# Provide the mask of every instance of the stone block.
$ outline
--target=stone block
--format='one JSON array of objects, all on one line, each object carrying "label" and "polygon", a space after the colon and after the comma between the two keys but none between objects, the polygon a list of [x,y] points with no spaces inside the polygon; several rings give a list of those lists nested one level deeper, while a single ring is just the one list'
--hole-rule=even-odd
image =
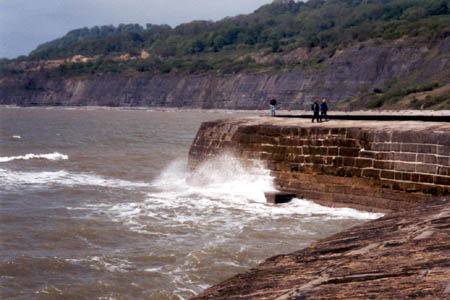
[{"label": "stone block", "polygon": [[343,166],[343,158],[341,157],[337,157],[333,158],[333,166]]},{"label": "stone block", "polygon": [[281,137],[280,140],[280,145],[287,146],[293,146],[295,144],[293,140],[293,139],[286,137]]},{"label": "stone block", "polygon": [[305,143],[305,141],[299,138],[294,138],[294,140],[295,146],[300,147],[298,146],[303,146]]},{"label": "stone block", "polygon": [[271,159],[272,158],[272,154],[270,153],[261,153],[260,155],[260,159],[262,160],[266,160],[266,161]]},{"label": "stone block", "polygon": [[381,174],[381,170],[373,169],[363,169],[362,172],[362,177],[371,178],[380,179]]},{"label": "stone block", "polygon": [[274,149],[274,146],[270,144],[261,144],[260,148],[258,149],[263,152],[272,153]]},{"label": "stone block", "polygon": [[275,137],[271,136],[261,136],[260,138],[260,142],[261,144],[278,145],[278,143],[279,139]]},{"label": "stone block", "polygon": [[317,137],[315,136],[320,135],[320,129],[322,128],[317,127],[313,127],[309,129],[310,138],[311,137]]},{"label": "stone block", "polygon": [[300,128],[299,131],[299,136],[305,137],[309,136],[309,129],[307,128]]},{"label": "stone block", "polygon": [[358,148],[350,148],[343,147],[339,148],[339,155],[342,156],[353,157],[357,157],[359,154],[360,149]]},{"label": "stone block", "polygon": [[377,169],[390,169],[391,167],[391,165],[389,161],[374,160],[373,163],[373,167]]},{"label": "stone block", "polygon": [[418,136],[418,133],[414,131],[394,131],[392,135],[392,139],[391,140],[392,142],[407,143],[418,143],[422,141],[420,136]]},{"label": "stone block", "polygon": [[401,144],[399,143],[391,143],[390,146],[390,151],[399,152],[401,151]]},{"label": "stone block", "polygon": [[437,156],[437,164],[439,165],[446,166],[450,166],[450,157],[446,156]]},{"label": "stone block", "polygon": [[395,179],[395,173],[394,171],[390,171],[382,170],[381,173],[380,177],[384,179]]},{"label": "stone block", "polygon": [[425,144],[418,144],[417,147],[417,152],[419,153],[432,154],[436,154],[437,152],[437,145]]},{"label": "stone block", "polygon": [[414,163],[399,162],[395,162],[394,165],[395,170],[399,171],[414,172],[415,172],[416,166],[416,164]]},{"label": "stone block", "polygon": [[436,155],[424,155],[423,159],[423,163],[428,164],[435,164],[437,163],[437,159]]},{"label": "stone block", "polygon": [[238,146],[237,144],[231,141],[225,141],[221,142],[220,146],[222,149],[223,150],[228,150],[237,148]]},{"label": "stone block", "polygon": [[394,153],[394,160],[400,161],[411,162],[415,162],[417,157],[417,154],[415,153]]},{"label": "stone block", "polygon": [[305,161],[305,157],[302,155],[296,155],[295,158],[294,162],[299,163],[304,163]]},{"label": "stone block", "polygon": [[375,159],[378,160],[393,160],[394,153],[384,152],[377,152],[375,155]]},{"label": "stone block", "polygon": [[312,163],[316,164],[320,164],[322,165],[326,163],[326,158],[322,156],[319,156],[316,155],[312,156]]},{"label": "stone block", "polygon": [[390,144],[384,143],[372,143],[371,146],[371,150],[375,151],[379,151],[386,152],[390,151]]},{"label": "stone block", "polygon": [[268,136],[280,136],[281,134],[281,127],[273,126],[263,126],[265,127],[261,127],[261,134]]},{"label": "stone block", "polygon": [[310,147],[310,154],[313,155],[327,155],[328,151],[328,148],[324,147]]},{"label": "stone block", "polygon": [[405,144],[401,144],[401,152],[410,152],[417,153],[418,145],[419,144],[403,143]]},{"label": "stone block", "polygon": [[439,175],[450,176],[450,168],[446,167],[438,167],[438,169],[437,174]]},{"label": "stone block", "polygon": [[340,131],[342,130],[339,128],[331,128],[330,133],[332,135],[338,135],[342,133]]},{"label": "stone block", "polygon": [[378,152],[364,150],[360,150],[359,153],[359,157],[366,158],[374,159],[376,157],[376,153]]},{"label": "stone block", "polygon": [[330,135],[330,129],[328,128],[321,128],[318,130],[318,134],[321,135],[326,136]]},{"label": "stone block", "polygon": [[355,166],[356,159],[352,157],[345,157],[344,156],[343,161],[344,166],[348,166],[353,167]]},{"label": "stone block", "polygon": [[372,159],[371,159],[360,158],[356,159],[356,167],[360,168],[364,168],[373,167],[374,163]]},{"label": "stone block", "polygon": [[390,142],[391,140],[392,134],[393,133],[385,130],[382,131],[376,131],[375,134],[374,141],[377,142],[383,142],[381,143]]},{"label": "stone block", "polygon": [[425,162],[424,161],[424,158],[425,154],[417,154],[416,161],[416,162],[421,163]]},{"label": "stone block", "polygon": [[411,180],[412,178],[412,173],[401,173],[402,175],[402,180],[405,181],[413,181]]},{"label": "stone block", "polygon": [[297,155],[303,155],[303,148],[301,147],[291,147],[289,151]]},{"label": "stone block", "polygon": [[281,128],[281,135],[286,136],[293,136],[298,135],[298,128],[292,127],[285,127]]},{"label": "stone block", "polygon": [[419,182],[420,180],[420,174],[414,173],[412,173],[411,177],[411,181],[415,182]]},{"label": "stone block", "polygon": [[450,186],[450,176],[434,176],[434,178],[433,182],[436,184],[448,186]]},{"label": "stone block", "polygon": [[419,177],[419,182],[424,183],[433,183],[434,179],[434,176],[432,175],[420,174]]},{"label": "stone block", "polygon": [[329,166],[333,165],[334,158],[331,156],[327,156],[326,159],[325,163],[328,165],[331,165]]},{"label": "stone block", "polygon": [[327,155],[332,156],[337,156],[339,152],[338,149],[338,147],[328,147],[327,150]]},{"label": "stone block", "polygon": [[441,156],[450,156],[450,146],[441,146],[441,145],[437,147],[437,154]]},{"label": "stone block", "polygon": [[448,132],[444,132],[446,133],[438,133],[436,134],[437,140],[436,144],[442,145],[450,147],[450,136]]}]

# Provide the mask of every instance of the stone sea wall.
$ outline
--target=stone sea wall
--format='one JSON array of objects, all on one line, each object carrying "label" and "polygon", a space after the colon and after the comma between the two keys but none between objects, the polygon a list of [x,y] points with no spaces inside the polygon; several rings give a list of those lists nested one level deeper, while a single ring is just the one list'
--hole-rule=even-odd
[{"label": "stone sea wall", "polygon": [[352,207],[378,211],[397,211],[409,208],[425,200],[450,193],[450,123],[333,121],[326,123],[312,123],[308,120],[268,118],[251,118],[214,121],[202,124],[189,152],[189,162],[191,169],[210,157],[226,152],[231,152],[244,161],[251,163],[256,160],[264,162],[274,176],[276,187],[281,190],[296,193],[298,198],[306,198],[325,205]]}]

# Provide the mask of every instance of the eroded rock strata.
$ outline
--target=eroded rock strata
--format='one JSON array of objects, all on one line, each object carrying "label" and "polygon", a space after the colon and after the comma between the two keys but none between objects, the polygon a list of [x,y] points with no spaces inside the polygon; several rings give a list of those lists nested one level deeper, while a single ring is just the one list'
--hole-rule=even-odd
[{"label": "eroded rock strata", "polygon": [[209,289],[193,299],[387,299],[450,299],[450,164],[450,123],[398,122],[373,122],[333,121],[328,123],[312,124],[309,120],[264,118],[250,118],[216,121],[203,124],[190,150],[190,167],[194,168],[207,159],[226,151],[233,153],[247,163],[262,160],[270,170],[279,189],[296,192],[299,196],[324,204],[338,206],[349,206],[388,212],[386,216],[314,243],[308,248],[289,254],[284,254],[273,257],[245,273],[237,275]]},{"label": "eroded rock strata", "polygon": [[402,83],[402,89],[436,83],[444,86],[450,83],[450,60],[448,56],[450,52],[450,36],[431,48],[409,45],[400,41],[390,45],[379,45],[371,43],[333,52],[320,58],[321,63],[314,63],[318,59],[312,52],[303,59],[300,53],[292,52],[285,63],[300,66],[287,72],[266,72],[219,75],[212,72],[196,76],[177,75],[173,74],[149,76],[130,76],[123,74],[95,76],[86,75],[74,78],[49,78],[44,74],[30,74],[15,78],[0,78],[0,104],[14,104],[22,106],[116,106],[133,107],[137,106],[235,109],[266,109],[268,98],[275,96],[284,109],[309,109],[313,99],[326,97],[333,106],[348,100],[358,98],[374,90],[384,89],[394,82]]}]

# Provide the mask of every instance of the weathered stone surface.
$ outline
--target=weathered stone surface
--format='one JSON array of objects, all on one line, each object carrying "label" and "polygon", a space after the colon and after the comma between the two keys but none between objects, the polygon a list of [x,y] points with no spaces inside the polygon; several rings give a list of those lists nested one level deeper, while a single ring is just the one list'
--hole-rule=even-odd
[{"label": "weathered stone surface", "polygon": [[[432,195],[436,196],[449,193],[450,189],[449,163],[450,156],[443,155],[445,146],[438,144],[446,140],[444,133],[450,136],[450,123],[402,122],[380,122],[332,121],[325,124],[313,124],[308,120],[294,119],[256,118],[223,120],[215,122],[208,122],[202,125],[191,149],[190,156],[190,167],[194,167],[200,161],[224,151],[232,152],[244,160],[261,159],[272,172],[276,179],[277,188],[302,195],[306,198],[317,200],[329,205],[344,204],[353,207],[360,207],[367,203],[365,197],[374,197],[367,209],[389,210],[404,209]],[[389,191],[390,202],[382,201],[384,196],[379,191]],[[322,183],[327,183],[325,188],[331,196],[323,192]],[[363,194],[355,193],[356,188],[364,190]],[[398,205],[392,205],[392,201],[397,201]],[[423,153],[428,149],[432,153]]]},{"label": "weathered stone surface", "polygon": [[392,214],[314,243],[308,248],[289,254],[276,256],[268,259],[258,266],[208,289],[194,299],[198,300],[215,299],[275,299],[279,300],[346,299],[450,299],[450,198],[434,200],[402,213]]}]

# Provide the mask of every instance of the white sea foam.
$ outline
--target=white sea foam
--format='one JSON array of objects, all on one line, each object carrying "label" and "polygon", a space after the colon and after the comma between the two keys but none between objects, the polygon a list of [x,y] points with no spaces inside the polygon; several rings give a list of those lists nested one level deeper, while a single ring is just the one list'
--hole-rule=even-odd
[{"label": "white sea foam", "polygon": [[283,218],[319,218],[323,220],[335,220],[346,219],[367,220],[379,218],[382,214],[364,212],[348,208],[332,208],[319,205],[303,199],[295,199],[290,203],[278,205],[266,203],[264,192],[276,191],[269,171],[261,164],[256,163],[252,166],[245,166],[237,159],[230,155],[224,155],[210,160],[201,165],[193,174],[187,174],[186,163],[180,160],[174,162],[167,167],[156,180],[151,183],[153,190],[145,201],[120,203],[112,205],[108,208],[102,207],[102,212],[107,212],[113,220],[128,224],[129,228],[139,233],[148,233],[147,223],[141,218],[150,218],[173,228],[195,228],[197,223],[207,224],[221,228],[227,232],[242,231],[246,224],[263,219],[277,220]]},{"label": "white sea foam", "polygon": [[93,174],[79,173],[72,173],[64,170],[53,172],[28,172],[14,171],[6,169],[0,169],[0,185],[6,188],[14,189],[26,187],[43,188],[47,188],[50,186],[92,186],[118,188],[132,188],[148,187],[149,184],[142,182],[134,182],[113,178],[109,178]]},{"label": "white sea foam", "polygon": [[277,190],[273,184],[273,178],[268,170],[261,164],[257,163],[250,167],[246,167],[237,159],[231,155],[227,154],[210,160],[202,164],[194,173],[189,175],[189,181],[187,177],[185,167],[178,161],[169,166],[153,184],[161,189],[160,193],[151,195],[154,202],[156,198],[161,198],[168,205],[178,206],[181,199],[185,199],[195,196],[200,199],[195,202],[195,206],[204,206],[205,209],[211,206],[224,208],[228,207],[243,210],[250,213],[273,217],[295,214],[311,216],[316,215],[325,215],[332,218],[374,219],[382,216],[382,214],[364,212],[348,208],[332,208],[319,205],[307,200],[295,199],[291,203],[280,205],[267,204],[264,193]]},{"label": "white sea foam", "polygon": [[19,156],[1,157],[0,158],[0,162],[8,162],[16,160],[20,160],[41,159],[45,159],[54,161],[63,160],[67,160],[69,159],[68,155],[63,154],[56,152],[52,153],[46,154],[34,154],[32,153],[24,155]]}]

